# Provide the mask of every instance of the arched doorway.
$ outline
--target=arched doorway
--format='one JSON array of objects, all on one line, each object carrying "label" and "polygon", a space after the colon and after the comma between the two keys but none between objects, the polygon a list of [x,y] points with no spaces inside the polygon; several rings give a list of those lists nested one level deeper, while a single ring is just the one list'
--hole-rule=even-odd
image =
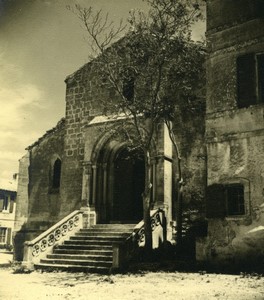
[{"label": "arched doorway", "polygon": [[132,150],[124,143],[114,139],[108,141],[100,150],[95,164],[93,170],[93,178],[92,182],[93,190],[92,198],[97,216],[98,223],[135,223],[143,219],[143,207],[142,194],[145,184],[145,163],[143,151],[138,149],[136,150]]},{"label": "arched doorway", "polygon": [[124,148],[116,154],[113,164],[113,192],[112,215],[112,221],[122,222],[126,223],[135,221],[140,221],[143,217],[143,207],[142,194],[144,190],[145,180],[145,172],[144,157],[143,152],[139,150],[133,151],[129,151],[129,148]]}]

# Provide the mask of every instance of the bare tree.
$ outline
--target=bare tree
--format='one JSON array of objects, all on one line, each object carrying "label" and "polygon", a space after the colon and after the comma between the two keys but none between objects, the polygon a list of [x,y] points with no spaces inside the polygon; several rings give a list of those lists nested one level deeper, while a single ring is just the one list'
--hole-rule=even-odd
[{"label": "bare tree", "polygon": [[[197,105],[196,93],[200,86],[200,76],[203,72],[203,62],[204,52],[202,43],[196,43],[191,40],[191,25],[202,17],[198,1],[178,0],[145,0],[149,5],[149,11],[145,13],[138,11],[131,11],[126,27],[122,21],[117,25],[110,21],[108,15],[104,15],[101,11],[94,12],[92,8],[84,8],[77,5],[71,9],[81,21],[88,35],[91,49],[97,55],[96,62],[102,78],[107,80],[118,95],[116,99],[105,104],[105,112],[124,116],[122,124],[125,134],[129,136],[133,148],[140,148],[144,152],[145,162],[145,189],[142,195],[144,212],[145,240],[145,249],[148,254],[152,249],[152,236],[150,214],[152,206],[150,194],[152,185],[150,173],[151,167],[151,146],[156,135],[157,126],[161,123],[166,124],[176,153],[178,169],[177,183],[178,197],[178,214],[177,219],[179,243],[181,239],[181,205],[183,181],[181,169],[181,157],[174,133],[176,129],[174,125],[177,117],[177,110],[180,102],[191,109]],[[133,129],[133,134],[126,130],[128,123]],[[120,39],[120,33],[125,36]]]}]

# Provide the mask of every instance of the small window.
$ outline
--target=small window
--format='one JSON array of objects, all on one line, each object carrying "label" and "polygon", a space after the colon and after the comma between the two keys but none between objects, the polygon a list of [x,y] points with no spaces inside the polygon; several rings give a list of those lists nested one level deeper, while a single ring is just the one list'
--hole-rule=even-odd
[{"label": "small window", "polygon": [[238,93],[237,98],[237,102],[238,108],[242,108],[257,104],[264,102],[264,54],[258,54],[250,53],[241,56],[237,58],[237,89]]},{"label": "small window", "polygon": [[8,209],[8,205],[9,201],[8,202],[8,197],[6,196],[4,200],[3,206],[3,210],[7,210]]},{"label": "small window", "polygon": [[61,160],[59,159],[57,159],[54,164],[53,169],[53,173],[52,188],[57,189],[60,187],[61,168]]},{"label": "small window", "polygon": [[246,211],[245,204],[245,196],[244,185],[239,183],[235,183],[233,184],[214,184],[208,187],[206,193],[206,212],[207,218],[223,218],[227,216],[238,216],[245,215]]},{"label": "small window", "polygon": [[128,69],[124,72],[123,77],[123,91],[122,89],[123,95],[129,102],[133,102],[134,98],[135,80],[135,74],[133,70]]},{"label": "small window", "polygon": [[7,228],[0,228],[0,244],[5,244],[6,242],[6,234]]},{"label": "small window", "polygon": [[235,185],[229,185],[225,186],[225,194],[227,211],[227,215],[231,216],[236,215],[244,215],[245,213],[244,193],[244,189],[243,185],[237,184],[233,184]]},{"label": "small window", "polygon": [[123,95],[129,102],[133,102],[134,98],[134,79],[132,78],[125,78],[123,82]]}]

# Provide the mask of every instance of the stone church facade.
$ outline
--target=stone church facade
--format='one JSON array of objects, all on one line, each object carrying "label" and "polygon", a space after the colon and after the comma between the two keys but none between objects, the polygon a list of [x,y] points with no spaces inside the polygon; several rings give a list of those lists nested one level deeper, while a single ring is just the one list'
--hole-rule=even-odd
[{"label": "stone church facade", "polygon": [[[175,132],[182,156],[183,176],[186,180],[184,188],[184,202],[183,219],[185,231],[198,220],[205,220],[207,224],[206,236],[192,235],[193,241],[196,240],[196,258],[198,262],[225,267],[247,266],[263,267],[264,247],[263,231],[264,227],[264,127],[263,123],[264,83],[264,8],[262,0],[240,0],[238,6],[237,1],[221,0],[207,0],[207,45],[208,55],[206,65],[207,76],[206,115],[200,114],[188,119],[182,118],[180,124],[182,130]],[[93,212],[96,223],[138,223],[142,218],[142,204],[140,197],[144,182],[142,158],[133,163],[129,160],[126,143],[113,136],[105,127],[106,121],[103,111],[102,101],[116,96],[112,90],[99,84],[93,68],[93,62],[89,62],[66,79],[66,114],[64,119],[53,129],[28,148],[28,152],[20,162],[16,225],[17,258],[22,259],[23,245],[24,240],[30,240],[72,212],[87,207]],[[166,219],[167,239],[173,243],[175,239],[175,224],[177,212],[177,192],[175,188],[177,173],[176,160],[165,128],[161,125],[152,146],[151,161],[152,191],[153,209],[163,209]]]},{"label": "stone church facade", "polygon": [[[109,99],[113,100],[117,95],[111,87],[102,85],[96,71],[96,60],[88,63],[66,78],[66,115],[56,126],[37,141],[27,148],[27,153],[20,161],[16,225],[16,258],[21,260],[23,253],[23,242],[31,240],[49,228],[74,211],[87,208],[94,213],[95,223],[100,224],[106,224],[139,223],[143,218],[143,206],[141,194],[144,188],[145,169],[143,153],[138,153],[136,161],[129,158],[128,144],[114,135],[108,127],[115,126],[118,120],[106,118],[103,104]],[[184,228],[188,229],[191,223],[201,218],[204,208],[202,201],[204,197],[205,183],[205,149],[203,140],[204,134],[204,113],[183,119],[175,133],[182,156],[183,177],[187,178],[184,190],[184,209],[185,213]],[[159,124],[151,148],[151,193],[152,209],[162,209],[165,215],[166,223],[167,239],[173,243],[175,239],[175,229],[177,198],[176,184],[177,168],[177,162],[165,125]]]}]

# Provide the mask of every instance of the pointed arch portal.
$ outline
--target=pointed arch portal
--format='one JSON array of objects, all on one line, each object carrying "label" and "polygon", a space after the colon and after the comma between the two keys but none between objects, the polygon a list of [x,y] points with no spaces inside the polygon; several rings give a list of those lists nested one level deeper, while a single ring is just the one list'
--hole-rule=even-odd
[{"label": "pointed arch portal", "polygon": [[[95,211],[96,223],[126,223],[131,222],[135,223],[143,219],[143,204],[142,195],[145,185],[145,157],[142,149],[139,149],[131,151],[131,145],[124,137],[120,137],[110,130],[98,135],[95,141],[95,122],[86,129],[85,155],[85,159],[83,163],[83,173],[82,202],[84,206],[88,205],[91,211]],[[174,180],[172,169],[172,146],[166,125],[162,123],[157,129],[156,137],[153,138],[149,155],[149,161],[150,165],[148,169],[150,182],[150,199],[152,209],[162,208],[165,212],[167,222],[171,222],[172,218],[172,183]]]},{"label": "pointed arch portal", "polygon": [[111,222],[116,223],[127,223],[140,221],[143,217],[143,205],[142,194],[144,190],[145,182],[145,163],[143,151],[141,149],[131,150],[126,143],[114,139],[110,139],[103,144],[101,144],[93,161],[93,178],[92,182],[93,188],[93,201],[92,205],[95,209],[97,214],[98,222],[105,223]]}]

